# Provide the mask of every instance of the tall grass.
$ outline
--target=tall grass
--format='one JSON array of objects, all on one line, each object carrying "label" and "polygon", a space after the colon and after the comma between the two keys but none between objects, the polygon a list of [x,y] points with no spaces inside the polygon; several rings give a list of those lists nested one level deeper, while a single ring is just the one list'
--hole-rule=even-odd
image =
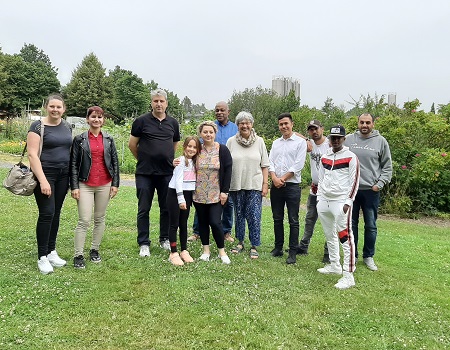
[{"label": "tall grass", "polygon": [[[34,229],[37,213],[34,197],[17,197],[0,188],[0,238],[2,255],[0,261],[0,349],[443,349],[450,348],[450,258],[448,227],[436,227],[391,220],[380,220],[376,259],[380,271],[371,272],[360,262],[355,273],[356,287],[341,292],[333,287],[338,277],[321,275],[315,270],[322,266],[320,262],[324,237],[319,224],[315,233],[308,256],[300,256],[295,266],[285,265],[285,258],[272,258],[269,253],[273,245],[273,234],[270,207],[263,207],[262,244],[258,261],[250,260],[247,250],[239,256],[231,256],[232,264],[226,267],[217,258],[208,263],[198,262],[177,269],[167,261],[168,253],[154,244],[151,248],[152,256],[144,260],[138,256],[135,221],[137,203],[134,187],[121,187],[118,196],[111,201],[108,211],[107,228],[100,251],[103,261],[99,264],[87,263],[86,270],[75,270],[71,264],[73,253],[73,232],[77,219],[76,202],[68,196],[64,206],[57,248],[60,255],[68,260],[68,266],[58,269],[51,275],[43,276],[38,272]],[[200,242],[189,245],[193,257],[198,257],[201,252]],[[158,244],[158,225],[151,225],[151,239]],[[156,203],[151,213],[151,222],[157,222],[158,212]],[[4,177],[7,169],[0,169],[0,178]]]}]

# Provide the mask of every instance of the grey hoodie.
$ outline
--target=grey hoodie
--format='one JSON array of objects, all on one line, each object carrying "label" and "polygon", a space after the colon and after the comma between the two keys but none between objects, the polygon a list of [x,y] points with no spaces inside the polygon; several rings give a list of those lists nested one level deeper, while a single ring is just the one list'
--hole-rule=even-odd
[{"label": "grey hoodie", "polygon": [[359,131],[346,136],[345,145],[349,147],[350,151],[356,154],[360,163],[360,177],[359,190],[367,190],[371,189],[373,185],[377,185],[380,189],[391,181],[392,173],[392,163],[389,145],[385,138],[376,130],[372,130],[371,134],[366,138],[362,137]]}]

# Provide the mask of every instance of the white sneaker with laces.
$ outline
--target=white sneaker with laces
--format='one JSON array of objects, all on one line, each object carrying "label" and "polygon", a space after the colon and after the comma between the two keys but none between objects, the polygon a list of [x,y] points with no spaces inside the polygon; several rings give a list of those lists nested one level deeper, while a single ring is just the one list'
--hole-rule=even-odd
[{"label": "white sneaker with laces", "polygon": [[160,247],[165,250],[170,250],[170,243],[168,239],[165,240],[160,242]]},{"label": "white sneaker with laces", "polygon": [[150,252],[149,247],[148,245],[141,245],[140,247],[140,251],[139,255],[142,257],[146,257],[150,256]]},{"label": "white sneaker with laces", "polygon": [[208,262],[210,258],[210,254],[206,254],[204,253],[198,258],[203,261]]},{"label": "white sneaker with laces", "polygon": [[52,250],[47,256],[49,263],[54,267],[61,267],[65,266],[67,262],[59,257],[56,251],[57,250]]},{"label": "white sneaker with laces", "polygon": [[219,256],[221,255],[217,256],[221,259],[223,264],[230,264],[231,262],[231,261],[227,255]]},{"label": "white sneaker with laces", "polygon": [[343,275],[343,277],[339,279],[337,283],[335,285],[336,288],[342,290],[347,289],[356,285],[355,284],[353,273],[349,272],[344,272]]},{"label": "white sneaker with laces", "polygon": [[318,272],[324,274],[337,274],[341,275],[342,273],[342,268],[340,265],[336,265],[328,264],[321,268],[317,269]]},{"label": "white sneaker with laces", "polygon": [[369,269],[373,271],[377,271],[378,269],[378,268],[374,262],[374,261],[373,257],[369,257],[367,258],[363,258],[364,263],[365,263],[368,268]]},{"label": "white sneaker with laces", "polygon": [[38,261],[38,268],[41,273],[45,275],[53,272],[53,268],[48,259],[46,256],[41,256]]}]

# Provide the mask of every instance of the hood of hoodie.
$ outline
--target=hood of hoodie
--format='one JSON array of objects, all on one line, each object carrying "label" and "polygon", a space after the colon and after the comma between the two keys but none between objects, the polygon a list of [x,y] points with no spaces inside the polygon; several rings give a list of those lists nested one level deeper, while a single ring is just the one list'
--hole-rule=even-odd
[{"label": "hood of hoodie", "polygon": [[362,136],[361,132],[358,130],[354,133],[356,136],[362,139],[367,139],[375,137],[380,136],[380,134],[378,130],[373,129],[371,133],[366,137]]}]

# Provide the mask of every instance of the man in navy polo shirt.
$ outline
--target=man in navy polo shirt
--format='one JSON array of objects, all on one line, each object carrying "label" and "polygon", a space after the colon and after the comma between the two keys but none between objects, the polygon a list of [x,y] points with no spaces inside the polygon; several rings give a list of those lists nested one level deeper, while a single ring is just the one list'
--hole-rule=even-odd
[{"label": "man in navy polo shirt", "polygon": [[168,237],[169,225],[168,211],[166,201],[168,186],[173,173],[173,160],[178,141],[180,141],[180,131],[178,121],[165,113],[168,106],[167,93],[160,88],[151,92],[151,100],[152,111],[136,118],[132,125],[131,134],[129,141],[129,149],[137,160],[135,177],[138,202],[137,225],[138,234],[137,241],[140,247],[140,257],[150,256],[150,243],[149,230],[150,224],[149,215],[156,188],[160,212],[160,230],[159,237],[161,249],[170,249]]}]

